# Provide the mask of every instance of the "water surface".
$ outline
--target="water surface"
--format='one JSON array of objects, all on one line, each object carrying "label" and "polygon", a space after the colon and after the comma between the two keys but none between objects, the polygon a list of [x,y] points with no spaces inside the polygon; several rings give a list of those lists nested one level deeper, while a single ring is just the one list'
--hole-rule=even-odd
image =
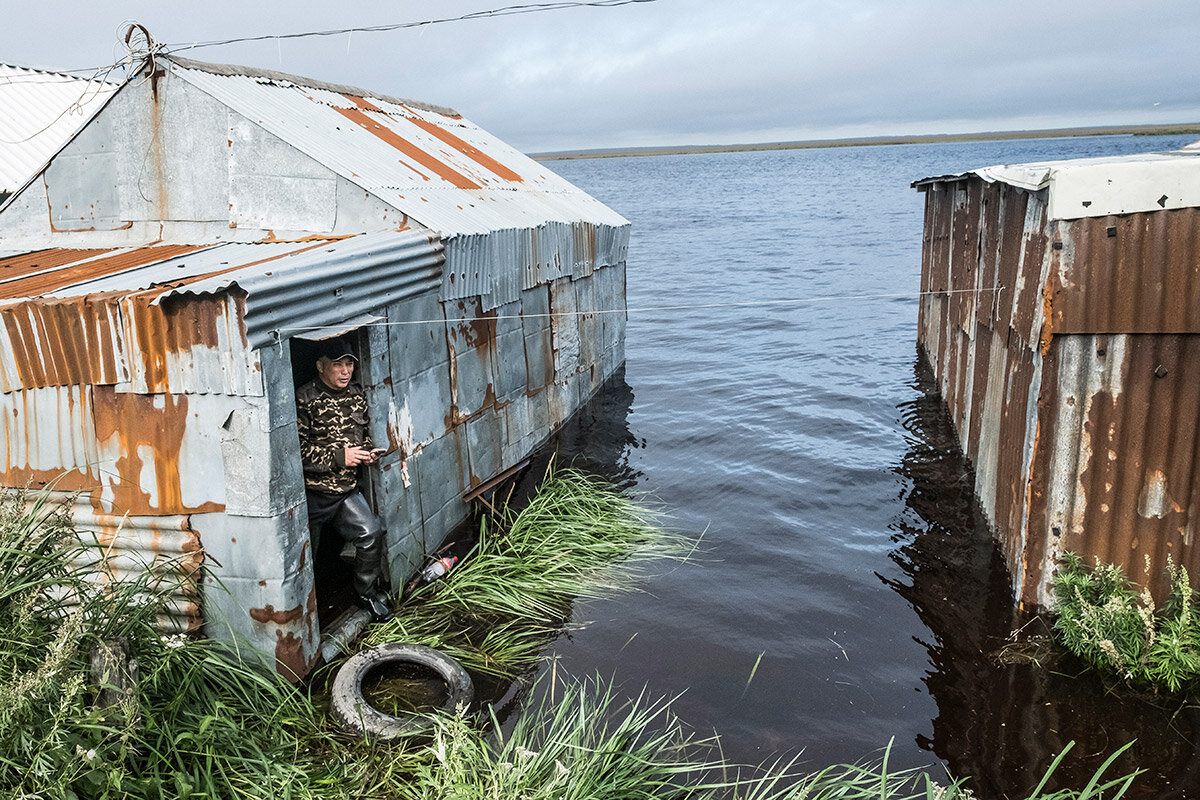
[{"label": "water surface", "polygon": [[562,448],[583,453],[599,468],[669,508],[674,527],[703,538],[705,554],[688,565],[662,571],[642,593],[576,607],[576,619],[591,623],[555,644],[558,670],[615,677],[627,693],[682,694],[676,711],[700,732],[719,732],[728,758],[752,764],[800,752],[812,768],[870,757],[892,740],[892,763],[974,775],[983,797],[1023,796],[1062,745],[1078,742],[1060,774],[1069,785],[1133,737],[1139,741],[1120,767],[1149,767],[1141,796],[1197,796],[1174,793],[1194,781],[1191,717],[1166,704],[1112,696],[1094,680],[1063,677],[1029,665],[1003,666],[991,658],[1014,626],[1004,568],[971,501],[969,469],[958,454],[945,412],[917,358],[916,329],[923,205],[911,181],[986,165],[1173,149],[1193,138],[1116,136],[603,159],[552,163],[552,168],[629,218],[627,367],[566,436]]}]

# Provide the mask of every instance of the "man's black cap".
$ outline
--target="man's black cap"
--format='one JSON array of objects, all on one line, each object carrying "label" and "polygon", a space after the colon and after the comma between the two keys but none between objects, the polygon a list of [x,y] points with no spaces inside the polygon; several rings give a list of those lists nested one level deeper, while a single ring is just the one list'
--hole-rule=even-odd
[{"label": "man's black cap", "polygon": [[357,362],[358,360],[346,340],[340,337],[320,341],[319,355],[332,361],[348,357]]}]

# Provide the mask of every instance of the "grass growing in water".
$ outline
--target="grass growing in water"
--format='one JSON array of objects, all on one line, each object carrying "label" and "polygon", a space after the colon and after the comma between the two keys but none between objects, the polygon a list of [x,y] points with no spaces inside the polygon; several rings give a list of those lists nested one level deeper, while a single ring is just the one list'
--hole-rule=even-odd
[{"label": "grass growing in water", "polygon": [[1200,687],[1200,619],[1186,570],[1169,561],[1167,568],[1171,589],[1170,599],[1161,610],[1157,610],[1148,590],[1137,592],[1118,566],[1098,563],[1089,570],[1077,555],[1067,552],[1054,579],[1056,610],[1055,629],[1068,649],[1097,669],[1136,685],[1193,693]]},{"label": "grass growing in water", "polygon": [[373,629],[366,644],[400,641],[424,644],[446,651],[471,671],[507,679],[536,663],[543,646],[564,622],[575,599],[605,596],[631,588],[641,568],[652,560],[683,557],[691,549],[688,540],[662,530],[653,514],[616,491],[573,469],[561,469],[549,473],[531,502],[518,512],[505,510],[500,535],[483,525],[475,554],[442,581],[426,588],[391,621]]},{"label": "grass growing in water", "polygon": [[[391,745],[359,741],[335,732],[305,694],[227,645],[182,636],[161,637],[155,628],[158,590],[149,580],[100,585],[74,566],[93,546],[76,538],[63,513],[38,498],[29,506],[19,493],[0,497],[0,735],[0,796],[87,800],[106,798],[327,798],[333,800],[430,798],[725,797],[757,800],[957,798],[959,786],[937,787],[919,772],[892,773],[886,765],[832,767],[812,775],[794,774],[795,761],[751,777],[710,778],[722,769],[671,715],[669,702],[642,698],[621,702],[608,685],[595,683],[550,687],[521,714],[512,733],[503,736],[494,720],[486,731],[459,717],[442,718],[433,741]],[[604,543],[587,543],[586,522],[565,530],[585,543],[576,564],[551,564],[538,601],[514,607],[512,585],[494,591],[477,577],[482,615],[459,625],[470,630],[492,618],[505,618],[519,658],[504,656],[506,670],[529,660],[521,625],[557,625],[577,593],[592,595],[628,586],[628,575],[602,574]],[[123,637],[140,667],[134,708],[99,708],[88,662],[94,645]],[[512,549],[476,560],[476,569],[494,568],[557,530],[558,509],[571,503],[563,484],[527,517]],[[677,549],[646,531],[648,519],[631,506],[592,496],[594,519],[618,523],[634,547]],[[453,582],[454,591],[428,598],[430,606],[475,609],[471,596]],[[1090,791],[1041,795],[1056,799],[1095,797]],[[536,594],[534,575],[517,582]],[[457,628],[438,635],[456,639]]]}]

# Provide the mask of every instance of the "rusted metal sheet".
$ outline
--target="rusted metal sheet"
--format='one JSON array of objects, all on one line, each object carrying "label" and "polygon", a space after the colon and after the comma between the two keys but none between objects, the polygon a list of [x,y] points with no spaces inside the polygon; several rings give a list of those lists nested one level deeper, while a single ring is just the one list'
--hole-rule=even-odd
[{"label": "rusted metal sheet", "polygon": [[128,380],[129,373],[121,334],[122,330],[118,297],[89,295],[75,298],[27,300],[0,306],[0,391],[9,392],[25,388],[94,384],[113,384]]},{"label": "rusted metal sheet", "polygon": [[975,491],[1000,540],[1020,601],[1042,607],[1051,603],[1050,578],[1064,549],[1117,564],[1161,598],[1166,592],[1162,571],[1169,556],[1200,579],[1200,557],[1192,545],[1200,502],[1200,394],[1195,392],[1200,368],[1200,208],[1057,220],[1049,209],[1053,186],[1016,185],[969,174],[921,184],[925,197],[919,341],[935,373],[964,450],[975,467]]},{"label": "rusted metal sheet", "polygon": [[160,515],[106,514],[95,510],[86,498],[56,493],[51,497],[66,504],[75,530],[88,542],[89,536],[97,544],[80,566],[91,566],[96,581],[142,580],[141,575],[149,574],[148,588],[168,589],[165,619],[160,619],[160,626],[177,631],[198,631],[202,623],[201,600],[204,564],[204,555],[197,532],[191,528],[189,515]]},{"label": "rusted metal sheet", "polygon": [[1061,333],[1200,333],[1200,207],[1167,211],[1084,219],[1062,224],[1063,270],[1052,300],[1054,332]]},{"label": "rusted metal sheet", "polygon": [[1195,575],[1200,573],[1200,553],[1194,543],[1200,512],[1200,394],[1194,390],[1200,380],[1200,337],[1173,335],[1056,336],[1056,344],[1045,369],[1058,377],[1045,391],[1045,406],[1053,409],[1043,436],[1050,456],[1045,462],[1045,497],[1036,510],[1045,516],[1031,520],[1031,531],[1047,531],[1038,561],[1030,560],[1026,592],[1042,603],[1048,600],[1047,580],[1061,551],[1070,550],[1122,566],[1131,577],[1152,587],[1160,599],[1167,593],[1161,568],[1169,557]]}]

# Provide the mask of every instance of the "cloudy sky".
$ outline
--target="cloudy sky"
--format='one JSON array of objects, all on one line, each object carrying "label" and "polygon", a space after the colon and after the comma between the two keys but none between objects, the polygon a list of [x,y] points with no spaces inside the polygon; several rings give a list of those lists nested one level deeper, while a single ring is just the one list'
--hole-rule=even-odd
[{"label": "cloudy sky", "polygon": [[[737,143],[856,136],[1200,121],[1200,6],[1193,0],[862,0],[654,0],[610,8],[577,8],[448,23],[390,32],[256,42],[175,52],[202,60],[276,69],[452,107],[525,152],[652,145]],[[378,2],[293,0],[287,3],[217,0],[189,3],[95,0],[62,0],[49,6],[27,3],[5,7],[0,62],[62,70],[111,64],[125,53],[117,43],[122,21],[136,19],[159,41],[170,44],[419,21],[501,8],[505,1],[461,0]]]}]

